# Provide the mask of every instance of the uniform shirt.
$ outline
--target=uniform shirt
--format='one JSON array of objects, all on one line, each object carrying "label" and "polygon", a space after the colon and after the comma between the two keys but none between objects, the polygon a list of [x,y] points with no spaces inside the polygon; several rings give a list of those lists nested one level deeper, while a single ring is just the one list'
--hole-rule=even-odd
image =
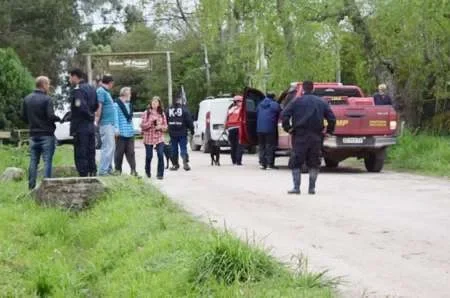
[{"label": "uniform shirt", "polygon": [[113,125],[117,127],[117,123],[115,121],[116,114],[114,102],[109,91],[104,87],[103,86],[97,89],[97,94],[98,102],[102,104],[102,110],[101,117],[99,123],[99,125]]},{"label": "uniform shirt", "polygon": [[78,133],[94,133],[95,131],[94,123],[95,117],[95,112],[98,108],[97,94],[94,87],[84,82],[80,82],[72,91],[71,98],[71,111],[70,116],[68,120],[70,119],[70,133],[72,136]]},{"label": "uniform shirt", "polygon": [[241,120],[240,116],[240,112],[241,104],[234,104],[229,108],[227,117],[226,126],[228,129],[233,128],[238,128],[240,125]]},{"label": "uniform shirt", "polygon": [[[292,101],[291,101],[282,113],[282,120],[284,131],[290,131],[292,127],[296,135],[304,135],[309,133],[318,134],[318,135],[322,134],[324,127],[323,125],[324,121],[324,117],[327,121],[327,132],[331,134],[334,130],[336,120],[335,116],[330,107],[329,104],[319,97],[311,94],[306,94]],[[291,128],[290,121],[292,117],[292,126]]]},{"label": "uniform shirt", "polygon": [[[153,110],[148,110],[142,115],[141,122],[141,128],[144,141],[144,144],[152,145],[156,145],[164,142],[164,131],[167,130],[167,123],[166,116],[157,112]],[[160,126],[162,129],[156,130],[156,126]],[[155,120],[157,125],[155,126]]]},{"label": "uniform shirt", "polygon": [[[117,103],[114,103],[116,114],[116,123],[118,123],[119,135],[122,137],[130,138],[134,136],[134,132],[133,121],[128,122],[128,121],[124,114]],[[129,114],[131,110],[130,102],[125,102],[124,104],[126,109]]]},{"label": "uniform shirt", "polygon": [[178,137],[187,136],[188,129],[193,136],[194,132],[194,127],[192,117],[188,109],[184,106],[180,104],[176,104],[170,107],[167,111],[166,117],[168,122],[169,134],[172,137]]}]

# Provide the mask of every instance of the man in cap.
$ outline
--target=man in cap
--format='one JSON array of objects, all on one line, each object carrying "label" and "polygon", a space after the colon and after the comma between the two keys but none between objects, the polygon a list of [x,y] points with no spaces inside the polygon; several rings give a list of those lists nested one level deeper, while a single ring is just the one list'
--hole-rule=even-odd
[{"label": "man in cap", "polygon": [[75,164],[78,172],[81,177],[91,176],[95,176],[97,171],[95,157],[95,128],[94,124],[95,116],[95,112],[98,107],[97,96],[95,88],[84,81],[84,73],[79,69],[74,69],[70,71],[70,76],[69,81],[73,87],[71,95],[71,110],[70,117],[63,120],[70,121],[70,133],[74,138],[74,154]]}]

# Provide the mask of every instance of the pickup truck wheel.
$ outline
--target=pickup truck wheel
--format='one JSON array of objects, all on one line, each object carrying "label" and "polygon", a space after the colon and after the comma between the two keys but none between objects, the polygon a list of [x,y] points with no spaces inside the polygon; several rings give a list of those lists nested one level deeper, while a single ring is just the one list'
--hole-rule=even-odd
[{"label": "pickup truck wheel", "polygon": [[386,155],[386,151],[387,150],[383,149],[382,150],[375,152],[371,153],[366,157],[364,159],[365,166],[368,172],[370,172],[377,173],[381,171],[384,165],[384,163]]},{"label": "pickup truck wheel", "polygon": [[326,158],[324,159],[325,163],[325,166],[328,168],[337,168],[339,164],[340,163],[336,161],[331,159]]}]

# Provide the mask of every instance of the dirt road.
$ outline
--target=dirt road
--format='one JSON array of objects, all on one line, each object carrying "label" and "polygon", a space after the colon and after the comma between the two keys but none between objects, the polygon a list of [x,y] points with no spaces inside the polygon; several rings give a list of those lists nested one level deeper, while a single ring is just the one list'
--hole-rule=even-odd
[{"label": "dirt road", "polygon": [[[291,185],[290,173],[286,168],[275,171],[262,171],[258,169],[256,156],[244,156],[244,167],[232,167],[228,156],[222,155],[222,167],[209,166],[209,154],[191,153],[193,171],[169,172],[163,182],[153,182],[173,199],[194,215],[223,227],[224,224],[243,237],[253,235],[265,246],[272,249],[272,254],[288,262],[292,256],[302,253],[307,256],[312,270],[329,269],[332,276],[343,276],[347,283],[340,288],[344,297],[401,297],[450,297],[450,181],[413,175],[390,172],[379,174],[370,174],[357,169],[339,169],[333,172],[322,173],[318,180],[317,195],[287,196],[286,191]],[[143,147],[137,146],[137,159],[142,174],[144,159]],[[307,184],[303,183],[302,189],[305,194]],[[286,160],[280,159],[278,164],[286,164]],[[304,174],[303,182],[307,180]]]}]

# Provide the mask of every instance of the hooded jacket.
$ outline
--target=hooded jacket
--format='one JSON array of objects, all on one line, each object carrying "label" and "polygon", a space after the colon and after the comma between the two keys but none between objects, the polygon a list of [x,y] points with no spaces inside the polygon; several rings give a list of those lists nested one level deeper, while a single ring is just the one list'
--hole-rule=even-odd
[{"label": "hooded jacket", "polygon": [[257,108],[257,133],[272,133],[276,132],[279,115],[281,111],[281,107],[277,102],[267,96],[262,102],[260,102]]},{"label": "hooded jacket", "polygon": [[193,136],[194,132],[194,127],[192,117],[189,111],[186,106],[177,103],[166,110],[166,117],[168,124],[169,136],[174,137],[187,136],[189,130]]}]

